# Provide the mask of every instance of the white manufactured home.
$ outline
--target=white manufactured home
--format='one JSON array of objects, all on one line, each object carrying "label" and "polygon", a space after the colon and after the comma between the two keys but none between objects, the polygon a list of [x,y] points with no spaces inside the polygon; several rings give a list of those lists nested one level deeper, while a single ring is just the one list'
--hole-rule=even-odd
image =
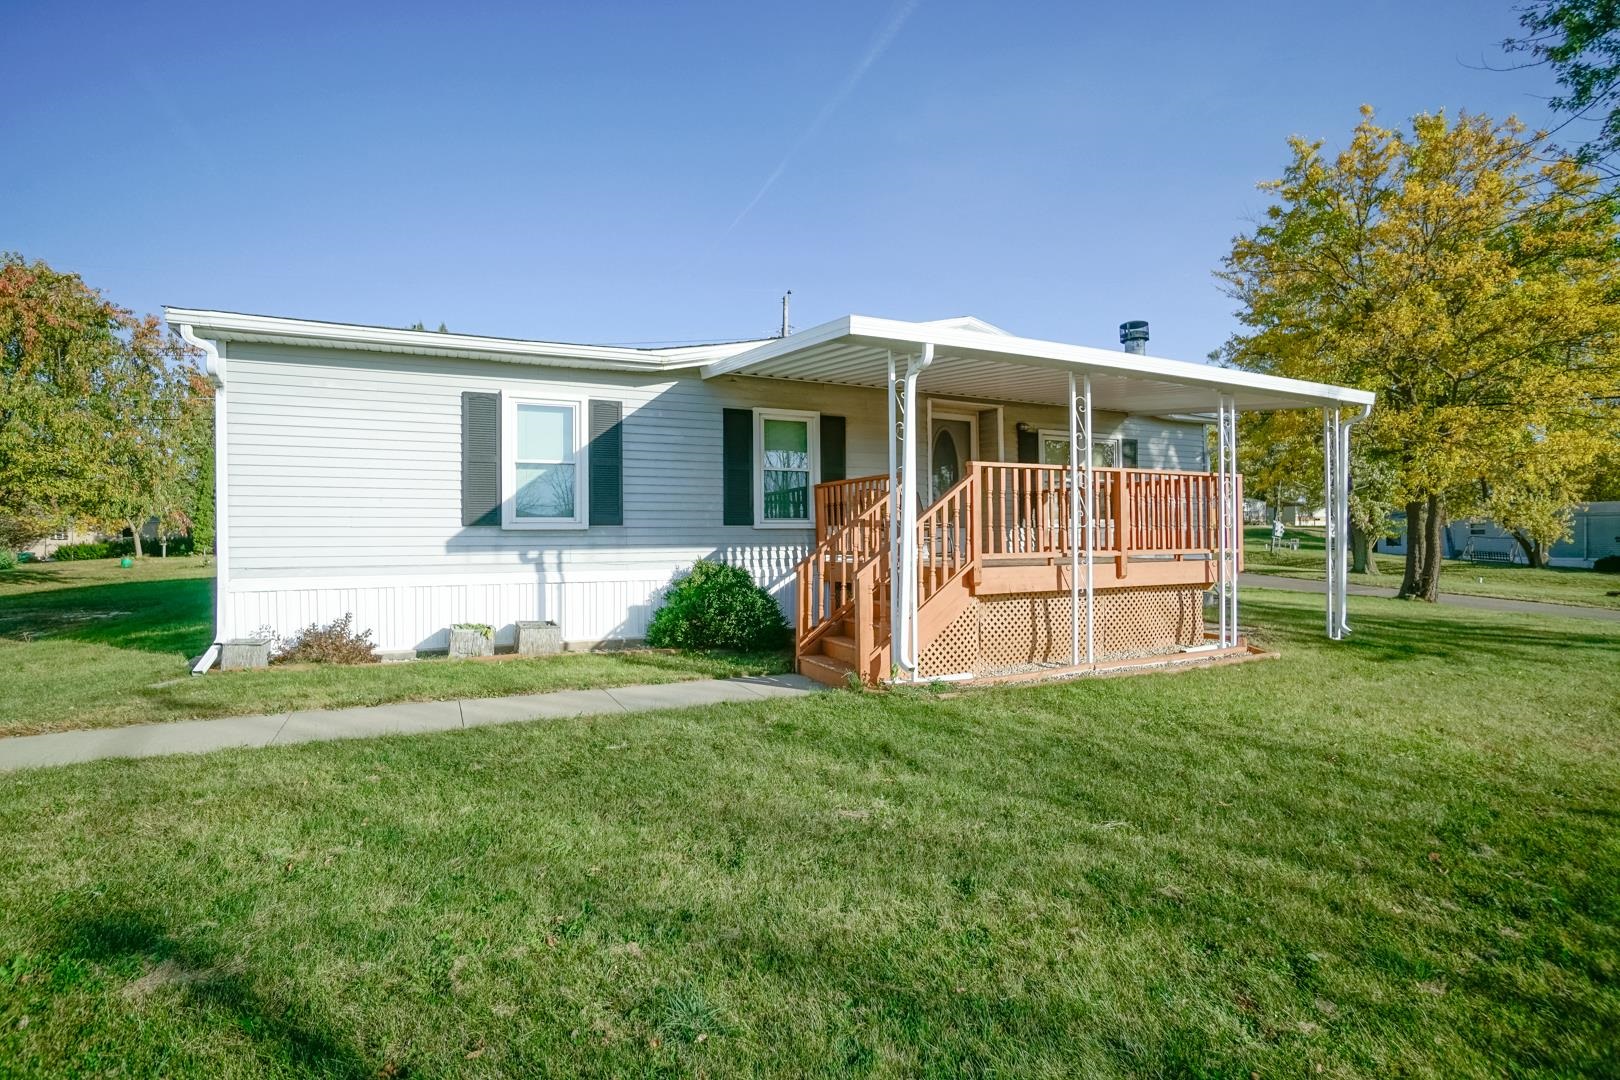
[{"label": "white manufactured home", "polygon": [[[699,558],[741,565],[776,596],[797,629],[800,669],[820,678],[944,677],[1242,647],[1235,604],[1242,537],[1235,418],[1241,409],[1323,409],[1326,446],[1343,459],[1350,426],[1373,402],[1361,391],[1016,336],[972,318],[919,323],[851,316],[780,338],[668,349],[574,345],[171,308],[166,319],[203,352],[215,387],[219,558],[216,643],[269,627],[283,635],[351,612],[384,651],[441,651],[453,622],[487,623],[508,643],[518,620],[554,620],[574,647],[641,639],[664,588]],[[1330,508],[1341,520],[1343,476],[1330,464]],[[1342,597],[1330,593],[1329,633],[1343,632]],[[1204,593],[1221,594],[1206,628]]]}]

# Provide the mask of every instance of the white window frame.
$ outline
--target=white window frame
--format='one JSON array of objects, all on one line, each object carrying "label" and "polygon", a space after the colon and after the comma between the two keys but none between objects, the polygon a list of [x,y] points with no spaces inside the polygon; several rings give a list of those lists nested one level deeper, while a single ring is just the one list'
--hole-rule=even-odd
[{"label": "white window frame", "polygon": [[[820,483],[819,434],[820,412],[759,408],[754,411],[753,454],[753,499],[756,529],[813,529],[815,525],[815,488]],[[763,425],[766,420],[807,421],[807,443],[809,466],[808,516],[803,519],[766,519],[765,512],[763,475],[765,471]]]},{"label": "white window frame", "polygon": [[[588,527],[589,507],[588,447],[584,428],[585,412],[583,400],[572,398],[503,394],[501,451],[502,528],[510,530],[580,530]],[[575,514],[571,518],[543,519],[520,517],[516,514],[517,424],[518,409],[522,404],[571,409],[575,475]]]}]

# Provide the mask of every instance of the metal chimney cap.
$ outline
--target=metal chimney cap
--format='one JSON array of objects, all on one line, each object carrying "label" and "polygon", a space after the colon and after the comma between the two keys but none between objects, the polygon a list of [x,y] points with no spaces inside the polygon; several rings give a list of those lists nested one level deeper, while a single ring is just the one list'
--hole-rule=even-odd
[{"label": "metal chimney cap", "polygon": [[1131,320],[1119,324],[1119,339],[1122,345],[1135,341],[1146,341],[1149,337],[1149,323],[1144,320]]}]

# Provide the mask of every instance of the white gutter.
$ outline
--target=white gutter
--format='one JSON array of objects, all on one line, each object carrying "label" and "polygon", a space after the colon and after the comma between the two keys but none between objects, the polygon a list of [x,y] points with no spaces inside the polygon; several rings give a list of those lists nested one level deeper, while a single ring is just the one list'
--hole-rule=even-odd
[{"label": "white gutter", "polygon": [[204,353],[204,373],[214,388],[214,455],[216,576],[214,622],[214,640],[192,668],[192,675],[202,675],[210,669],[218,657],[222,647],[222,631],[225,621],[225,602],[228,580],[228,474],[226,466],[226,359],[220,341],[197,336],[191,324],[179,324],[177,330],[182,339]]}]

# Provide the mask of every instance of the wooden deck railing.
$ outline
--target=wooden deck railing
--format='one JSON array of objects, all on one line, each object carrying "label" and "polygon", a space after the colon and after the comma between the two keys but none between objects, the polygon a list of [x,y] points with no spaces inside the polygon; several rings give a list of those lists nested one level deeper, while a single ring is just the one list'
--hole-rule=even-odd
[{"label": "wooden deck railing", "polygon": [[[1133,555],[1181,555],[1209,553],[1216,546],[1217,490],[1213,473],[1097,467],[1091,470],[1094,485],[1091,546],[1096,555],[1126,560]],[[1065,555],[1071,551],[1068,467],[1004,463],[978,463],[981,553],[989,561],[1009,561]],[[1081,529],[1087,528],[1082,492]]]},{"label": "wooden deck railing", "polygon": [[[1036,558],[1066,554],[1070,549],[1069,474],[1066,466],[969,462],[966,479],[918,516],[924,563],[946,564],[946,546],[971,532],[977,545],[974,553],[994,561]],[[1202,472],[1094,467],[1093,471],[1095,520],[1091,546],[1098,556],[1205,554],[1214,550],[1217,542],[1217,491],[1214,474]],[[818,544],[855,522],[875,504],[887,498],[887,477],[879,475],[821,484],[814,491]],[[971,503],[971,521],[947,527]],[[977,479],[976,490],[967,490],[971,479]]]}]

